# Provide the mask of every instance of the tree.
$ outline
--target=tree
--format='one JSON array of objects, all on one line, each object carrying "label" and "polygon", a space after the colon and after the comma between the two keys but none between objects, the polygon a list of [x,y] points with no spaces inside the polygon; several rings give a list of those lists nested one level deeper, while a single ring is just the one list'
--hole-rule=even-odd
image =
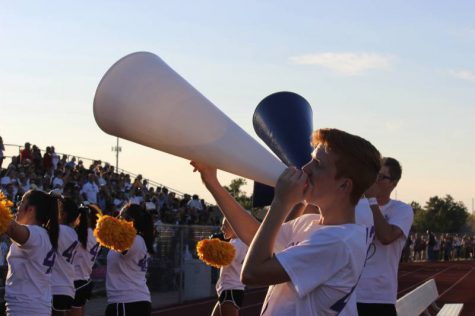
[{"label": "tree", "polygon": [[437,196],[431,197],[425,206],[426,213],[425,220],[428,229],[437,232],[445,232],[454,233],[462,231],[469,215],[465,206],[462,202],[455,202],[453,198],[449,195],[446,195],[444,199]]},{"label": "tree", "polygon": [[426,222],[427,215],[427,211],[423,209],[421,205],[414,201],[410,203],[410,204],[413,209],[414,213],[414,223],[413,221],[412,231],[417,232],[425,232],[427,229],[427,220]]},{"label": "tree", "polygon": [[470,213],[467,219],[462,232],[467,233],[474,233],[475,231],[475,215],[472,213],[471,215]]},{"label": "tree", "polygon": [[242,186],[247,184],[247,181],[243,178],[238,178],[232,180],[229,186],[224,186],[225,190],[227,190],[236,200],[244,209],[251,211],[252,209],[252,201],[250,197],[246,196],[245,192],[241,190]]}]

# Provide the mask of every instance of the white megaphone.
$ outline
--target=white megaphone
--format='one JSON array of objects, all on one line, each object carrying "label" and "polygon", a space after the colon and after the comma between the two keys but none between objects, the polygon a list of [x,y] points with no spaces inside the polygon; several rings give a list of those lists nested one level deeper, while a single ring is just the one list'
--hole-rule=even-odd
[{"label": "white megaphone", "polygon": [[94,100],[94,116],[97,123],[102,130],[109,134],[187,159],[203,162],[225,171],[269,185],[274,187],[278,176],[285,170],[285,165],[263,147],[157,56],[147,52],[137,52],[124,57],[117,62],[106,72],[97,89]]}]

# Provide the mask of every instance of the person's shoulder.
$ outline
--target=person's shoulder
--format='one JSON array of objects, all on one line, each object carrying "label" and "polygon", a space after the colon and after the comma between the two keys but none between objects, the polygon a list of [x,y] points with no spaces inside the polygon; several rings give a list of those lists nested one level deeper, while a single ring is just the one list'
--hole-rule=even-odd
[{"label": "person's shoulder", "polygon": [[357,248],[361,245],[365,245],[366,232],[363,226],[355,224],[346,224],[342,225],[322,225],[317,229],[311,233],[308,239],[308,243],[319,247],[325,247],[331,249],[335,253],[345,253],[352,248]]},{"label": "person's shoulder", "polygon": [[49,243],[49,236],[46,229],[37,225],[25,225],[29,232],[29,236],[28,239],[21,247],[26,248],[36,248],[41,249],[37,247],[44,243]]},{"label": "person's shoulder", "polygon": [[77,234],[74,228],[68,225],[62,224],[60,224],[59,227],[60,231],[64,232],[68,234]]},{"label": "person's shoulder", "polygon": [[146,244],[144,238],[139,234],[138,233],[135,237],[134,241],[131,248],[133,247],[136,248],[145,248],[146,250]]},{"label": "person's shoulder", "polygon": [[38,235],[42,235],[46,234],[47,236],[47,231],[43,228],[37,225],[26,225],[31,235],[32,234]]},{"label": "person's shoulder", "polygon": [[391,199],[389,203],[391,208],[397,209],[401,211],[408,211],[413,212],[412,206],[406,203],[399,200],[397,200]]},{"label": "person's shoulder", "polygon": [[282,228],[287,229],[291,229],[292,231],[296,231],[308,226],[312,221],[318,222],[320,219],[320,214],[304,214],[294,219],[289,221],[282,224]]}]

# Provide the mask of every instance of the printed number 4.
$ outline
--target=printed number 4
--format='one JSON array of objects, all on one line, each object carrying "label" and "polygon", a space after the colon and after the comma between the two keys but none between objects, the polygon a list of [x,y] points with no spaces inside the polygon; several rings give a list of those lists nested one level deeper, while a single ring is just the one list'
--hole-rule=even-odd
[{"label": "printed number 4", "polygon": [[146,255],[140,260],[139,260],[138,264],[141,268],[141,272],[142,271],[146,272],[148,268],[149,262],[148,257],[147,259],[147,255]]},{"label": "printed number 4", "polygon": [[56,254],[55,250],[53,249],[51,249],[47,254],[43,262],[43,265],[48,267],[46,274],[52,273],[51,272],[55,262]]},{"label": "printed number 4", "polygon": [[99,243],[97,243],[91,248],[90,253],[92,256],[91,261],[94,262],[98,254],[99,250]]},{"label": "printed number 4", "polygon": [[75,250],[78,244],[78,241],[74,241],[62,254],[62,256],[66,258],[66,260],[68,263],[72,263],[76,252]]}]

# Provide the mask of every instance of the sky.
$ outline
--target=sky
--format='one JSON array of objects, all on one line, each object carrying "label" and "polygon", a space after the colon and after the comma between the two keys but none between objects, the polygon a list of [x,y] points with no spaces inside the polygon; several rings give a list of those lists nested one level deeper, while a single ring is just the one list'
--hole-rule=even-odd
[{"label": "sky", "polygon": [[[371,141],[384,155],[399,159],[403,168],[403,176],[393,197],[407,202],[416,201],[423,205],[431,197],[449,194],[472,210],[475,195],[474,146],[475,124],[475,1],[200,1],[0,1],[0,134],[6,144],[23,144],[28,141],[42,148],[53,144],[57,152],[103,160],[115,164],[115,137],[103,133],[94,120],[92,103],[97,86],[106,71],[121,57],[136,51],[149,51],[159,56],[250,135],[258,140],[252,126],[252,115],[259,101],[277,91],[291,91],[302,95],[313,106],[313,128],[335,127],[361,136]],[[185,159],[163,153],[122,139],[119,167],[182,192],[199,195],[209,201],[213,200]],[[222,184],[228,184],[236,175],[220,173]],[[252,181],[248,181],[247,192],[252,193]],[[16,149],[7,146],[7,154]]]}]

